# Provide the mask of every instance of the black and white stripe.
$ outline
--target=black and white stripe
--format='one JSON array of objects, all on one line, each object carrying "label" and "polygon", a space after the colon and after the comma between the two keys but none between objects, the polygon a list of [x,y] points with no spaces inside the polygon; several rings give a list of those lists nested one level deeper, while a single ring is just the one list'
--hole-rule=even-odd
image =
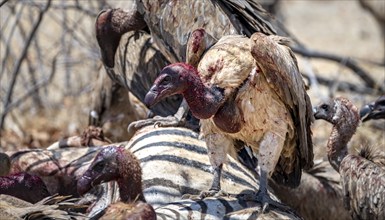
[{"label": "black and white stripe", "polygon": [[[141,161],[141,165],[143,170],[143,177],[144,191],[147,201],[156,207],[170,202],[179,200],[183,194],[197,194],[204,190],[208,190],[212,180],[212,170],[207,153],[206,143],[198,138],[198,134],[190,130],[182,128],[159,128],[157,129],[147,128],[147,131],[138,134],[126,145],[137,157]],[[256,191],[258,188],[258,183],[251,172],[230,156],[228,165],[224,167],[222,186],[224,191],[231,194],[237,194],[243,191]]]}]

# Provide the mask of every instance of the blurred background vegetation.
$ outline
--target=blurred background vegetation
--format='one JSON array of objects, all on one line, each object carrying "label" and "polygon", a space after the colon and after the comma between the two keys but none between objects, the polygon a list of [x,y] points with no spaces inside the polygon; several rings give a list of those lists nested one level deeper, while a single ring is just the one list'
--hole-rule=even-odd
[{"label": "blurred background vegetation", "polygon": [[[131,8],[133,1],[105,0],[101,1],[71,0],[2,0],[0,11],[0,145],[3,151],[24,148],[44,148],[61,138],[81,133],[88,126],[88,117],[92,104],[92,97],[96,95],[98,78],[105,73],[101,63],[99,51],[94,34],[94,21],[99,11],[105,8],[122,7]],[[295,0],[260,0],[265,5],[296,39],[312,51],[320,51],[344,58],[339,62],[321,58],[306,58],[297,54],[301,71],[310,85],[309,92],[313,105],[326,97],[337,96],[344,96],[350,99],[359,107],[374,100],[384,92],[385,85],[384,24],[371,11],[357,0],[322,0],[317,1]],[[374,121],[361,125],[351,145],[358,147],[362,144],[369,144],[385,148],[385,123],[381,121]],[[327,123],[316,121],[313,127],[315,151],[322,151],[331,128]],[[371,88],[350,68],[346,68],[346,63],[353,61],[376,83],[377,87]],[[371,0],[381,12],[385,14],[385,2],[381,0]],[[125,103],[129,107],[131,103]],[[126,129],[126,125],[120,129]]]}]

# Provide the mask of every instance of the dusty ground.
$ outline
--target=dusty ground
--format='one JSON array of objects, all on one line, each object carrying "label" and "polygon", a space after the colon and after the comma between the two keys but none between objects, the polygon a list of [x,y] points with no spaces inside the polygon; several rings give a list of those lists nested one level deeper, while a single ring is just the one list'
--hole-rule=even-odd
[{"label": "dusty ground", "polygon": [[[45,147],[62,137],[78,134],[87,126],[93,91],[99,73],[100,64],[96,42],[93,36],[93,26],[94,16],[85,16],[81,21],[81,28],[75,29],[75,34],[80,38],[84,38],[84,43],[69,44],[72,52],[68,53],[66,57],[59,59],[62,63],[58,67],[58,72],[53,79],[52,84],[39,93],[44,100],[43,108],[36,107],[31,99],[8,115],[5,128],[1,135],[1,143],[2,150],[29,147]],[[380,83],[385,83],[385,70],[383,66],[374,65],[370,62],[380,62],[384,60],[384,39],[376,22],[368,12],[362,9],[357,1],[339,0],[311,1],[299,0],[282,0],[278,17],[299,40],[309,48],[360,60],[359,64],[367,71]],[[329,77],[335,81],[346,80],[358,84],[362,83],[358,77],[349,70],[336,63],[322,60],[312,60],[304,59],[298,56],[301,70],[305,72],[312,71],[316,74]],[[356,148],[362,144],[369,144],[378,146],[385,150],[385,126],[383,122],[369,122],[360,127],[352,143]],[[315,150],[321,157],[331,127],[323,121],[316,121],[313,127]],[[54,39],[60,42],[60,36],[63,32],[60,24],[44,20],[46,28],[41,29],[40,40]],[[363,95],[352,92],[336,92],[334,96],[344,96],[350,98],[358,107],[377,98],[375,96]],[[330,87],[320,86],[311,86],[309,93],[314,104],[318,103],[322,99],[330,95]],[[9,14],[7,7],[2,6],[1,11],[1,29],[5,37],[11,30],[10,26],[5,27]],[[1,80],[1,96],[3,101],[10,77],[6,75]],[[70,72],[71,80],[69,85],[65,83],[65,72]],[[79,15],[73,14],[71,18],[72,24],[80,21]],[[112,5],[122,4],[122,1],[107,1]],[[48,50],[51,57],[55,46],[50,46]],[[51,69],[50,64],[40,63],[44,68]],[[0,49],[0,55],[4,56],[4,44]],[[32,47],[30,58],[34,59],[34,52]],[[17,90],[22,90],[23,86],[19,86]],[[69,59],[73,61],[64,64]],[[16,44],[19,41],[10,41]],[[55,16],[61,16],[58,12]],[[83,3],[85,8],[88,4]],[[72,86],[70,92],[68,87]],[[29,18],[25,14],[25,19]],[[69,69],[67,65],[72,65]]]}]

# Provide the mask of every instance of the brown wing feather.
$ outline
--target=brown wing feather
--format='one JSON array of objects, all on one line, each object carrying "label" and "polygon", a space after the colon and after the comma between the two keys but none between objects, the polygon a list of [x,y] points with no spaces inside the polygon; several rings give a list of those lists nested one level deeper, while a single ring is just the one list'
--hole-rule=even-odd
[{"label": "brown wing feather", "polygon": [[296,59],[289,47],[285,46],[287,42],[286,38],[275,36],[267,36],[261,33],[255,33],[251,38],[251,52],[256,61],[257,65],[265,76],[271,87],[285,104],[291,113],[296,128],[297,144],[297,152],[293,152],[299,154],[301,159],[300,164],[301,167],[307,169],[313,167],[313,152],[310,126],[313,119],[312,109],[310,99],[306,93],[303,80],[299,72]]},{"label": "brown wing feather", "polygon": [[213,1],[230,11],[226,14],[231,14],[230,18],[234,25],[239,31],[239,33],[243,34],[249,37],[255,32],[261,32],[267,34],[277,34],[272,25],[267,21],[271,19],[270,16],[265,10],[257,1],[253,0],[223,0],[219,1]]},{"label": "brown wing feather", "polygon": [[341,180],[343,189],[345,206],[350,210],[351,214],[354,219],[385,219],[385,170],[380,166],[362,157],[353,155],[349,155],[341,162],[340,169]]},{"label": "brown wing feather", "polygon": [[192,31],[198,28],[204,28],[208,36],[212,36],[210,40],[206,46],[214,45],[215,41],[226,35],[235,34],[244,34],[248,36],[255,32],[263,32],[267,34],[275,34],[275,30],[265,18],[266,13],[262,7],[254,0],[185,0],[181,1],[165,0],[161,1],[147,0],[138,1],[138,10],[142,13],[151,32],[153,39],[158,46],[163,55],[171,62],[178,62],[185,61],[186,48],[188,37]]}]

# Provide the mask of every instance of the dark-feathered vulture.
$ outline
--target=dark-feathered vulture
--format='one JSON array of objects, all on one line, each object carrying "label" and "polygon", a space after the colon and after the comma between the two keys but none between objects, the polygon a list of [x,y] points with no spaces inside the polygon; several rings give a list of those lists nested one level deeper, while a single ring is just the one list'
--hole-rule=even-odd
[{"label": "dark-feathered vulture", "polygon": [[385,95],[381,95],[377,100],[373,102],[368,104],[361,108],[360,113],[361,120],[364,122],[373,119],[385,119]]},{"label": "dark-feathered vulture", "polygon": [[268,203],[278,205],[268,197],[267,190],[267,177],[273,175],[274,179],[280,183],[295,187],[300,183],[302,169],[313,167],[313,153],[310,126],[313,118],[310,100],[305,91],[305,87],[297,66],[296,60],[289,47],[284,45],[285,39],[277,36],[256,33],[250,38],[238,35],[230,35],[222,38],[204,54],[197,69],[190,65],[183,63],[171,64],[162,70],[145,98],[145,103],[150,106],[156,103],[163,98],[175,94],[182,94],[186,100],[193,115],[201,120],[201,135],[205,138],[209,151],[210,162],[214,168],[214,177],[209,195],[220,191],[220,179],[222,166],[226,161],[226,154],[231,152],[234,157],[235,141],[240,140],[252,147],[254,152],[259,152],[258,161],[261,185],[256,198],[263,203],[265,208]]},{"label": "dark-feathered vulture", "polygon": [[96,156],[92,163],[85,173],[79,178],[77,185],[77,189],[80,195],[82,195],[89,191],[92,187],[96,186],[104,182],[117,181],[119,188],[121,203],[112,204],[107,208],[106,212],[101,219],[142,219],[155,220],[156,216],[155,212],[151,205],[147,204],[144,197],[142,187],[142,171],[138,160],[130,151],[125,149],[124,147],[111,146],[101,150]]},{"label": "dark-feathered vulture", "polygon": [[[206,46],[210,46],[223,36],[230,34],[244,34],[248,36],[255,32],[262,32],[266,34],[275,34],[275,31],[265,19],[268,15],[262,7],[254,0],[210,0],[204,1],[188,0],[182,1],[164,0],[160,1],[144,0],[137,0],[135,9],[124,11],[120,9],[105,10],[100,13],[96,21],[96,35],[100,48],[103,62],[110,76],[128,88],[141,102],[160,69],[145,67],[151,65],[164,67],[166,62],[186,62],[186,54],[187,42],[191,32],[198,28],[204,28],[208,34]],[[124,33],[134,30],[140,30],[148,28],[154,43],[147,43],[150,49],[155,45],[161,53],[156,53],[150,63],[143,61],[144,52],[137,56],[126,55],[131,42],[120,38]],[[156,115],[167,116],[175,113],[181,102],[181,97],[169,99],[159,103],[151,109]],[[131,64],[139,63],[136,71],[127,71]],[[116,51],[125,52],[118,55]]]},{"label": "dark-feathered vulture", "polygon": [[316,107],[314,115],[316,119],[323,119],[334,125],[327,144],[327,152],[330,164],[341,174],[341,182],[344,194],[345,207],[349,210],[353,219],[377,219],[375,220],[385,219],[385,152],[376,151],[372,148],[366,147],[362,149],[359,155],[348,154],[347,144],[355,132],[359,124],[360,120],[359,114],[357,108],[348,100],[344,98],[337,98],[320,104]]}]

